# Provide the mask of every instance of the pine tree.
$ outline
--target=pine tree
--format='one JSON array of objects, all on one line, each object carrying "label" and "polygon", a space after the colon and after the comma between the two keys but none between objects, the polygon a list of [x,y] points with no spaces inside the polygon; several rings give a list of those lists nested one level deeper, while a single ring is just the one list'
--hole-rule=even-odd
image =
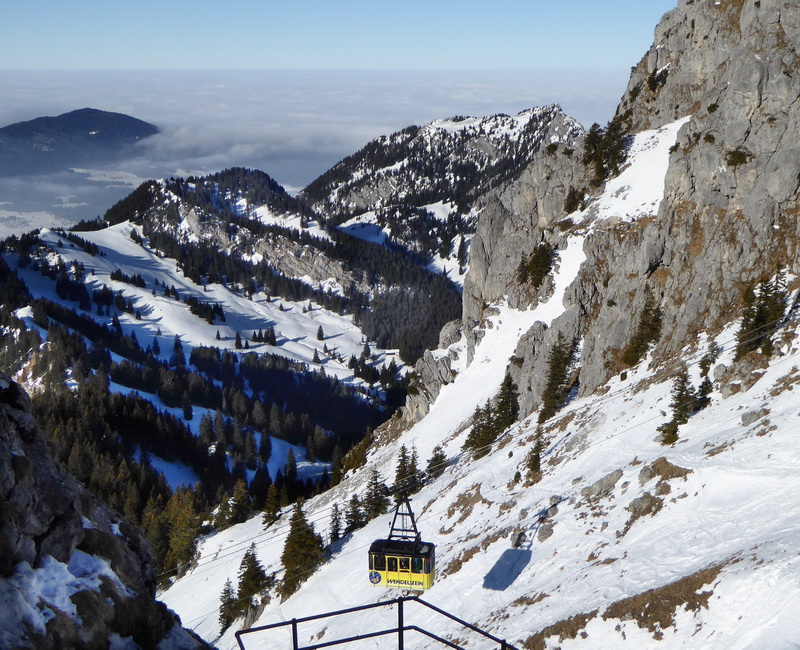
[{"label": "pine tree", "polygon": [[368,521],[373,519],[385,513],[389,504],[389,500],[384,491],[384,486],[380,476],[377,470],[373,469],[370,476],[367,486],[367,491],[364,500],[364,513]]},{"label": "pine tree", "polygon": [[707,407],[710,403],[710,399],[709,395],[713,392],[713,383],[709,376],[705,376],[698,387],[695,403],[695,409],[699,411]]},{"label": "pine tree", "polygon": [[784,315],[787,295],[785,276],[784,271],[779,271],[773,281],[760,283],[755,291],[751,288],[745,291],[743,299],[745,306],[739,331],[737,333],[737,345],[734,359],[738,360],[750,352],[760,348],[762,353],[766,356],[772,355],[773,348],[771,336],[779,328],[782,323]]},{"label": "pine tree", "polygon": [[509,373],[506,374],[501,384],[494,413],[496,426],[499,432],[505,431],[517,421],[519,415],[518,390]]},{"label": "pine tree", "polygon": [[472,418],[472,427],[464,442],[462,449],[466,451],[471,451],[473,458],[477,459],[487,455],[490,450],[490,445],[495,439],[497,434],[497,430],[495,426],[494,413],[490,400],[488,400],[483,408],[479,406],[477,406]]},{"label": "pine tree", "polygon": [[645,301],[634,336],[626,347],[621,356],[622,362],[629,366],[634,366],[644,357],[651,345],[659,340],[662,324],[663,314],[648,286],[646,292]]},{"label": "pine tree", "polygon": [[420,477],[420,473],[418,463],[418,454],[416,445],[412,445],[412,449],[409,458],[408,476],[409,494],[415,493],[421,488]]},{"label": "pine tree", "polygon": [[718,360],[722,352],[721,347],[714,340],[710,341],[706,352],[699,362],[700,373],[701,377],[707,377],[712,364]]},{"label": "pine tree", "polygon": [[441,446],[437,445],[433,450],[432,454],[428,461],[426,468],[426,473],[433,478],[438,478],[445,470],[447,463],[447,458]]},{"label": "pine tree", "polygon": [[182,411],[184,420],[189,421],[193,420],[193,410],[192,405],[190,399],[188,395],[184,394],[181,399]]},{"label": "pine tree", "polygon": [[193,498],[191,490],[180,488],[173,493],[165,509],[169,532],[169,545],[166,560],[167,566],[175,566],[184,569],[193,558],[195,549],[195,541],[198,535],[200,523],[194,508]]},{"label": "pine tree", "polygon": [[672,409],[674,418],[678,425],[685,424],[696,409],[696,392],[689,379],[687,371],[683,371],[675,378],[672,389],[672,400],[670,405]]},{"label": "pine tree", "polygon": [[164,502],[161,494],[151,494],[145,507],[141,518],[140,527],[150,543],[152,553],[159,571],[166,568],[165,561],[168,544],[168,525],[164,509]]},{"label": "pine tree", "polygon": [[209,413],[205,412],[201,417],[199,425],[199,440],[206,446],[210,446],[214,439],[213,422]]},{"label": "pine tree", "polygon": [[404,444],[402,445],[399,452],[398,462],[396,468],[394,485],[395,495],[395,501],[399,502],[402,499],[403,495],[408,496],[416,492],[419,488],[419,483],[416,448],[413,448],[410,455]]},{"label": "pine tree", "polygon": [[687,371],[683,371],[675,378],[671,392],[672,396],[671,407],[673,414],[671,420],[659,426],[657,430],[661,433],[661,442],[665,445],[671,445],[678,441],[678,427],[687,422],[692,414],[697,410],[699,398],[689,379]]},{"label": "pine tree", "polygon": [[245,614],[249,608],[253,608],[257,605],[256,598],[262,595],[269,585],[267,576],[255,553],[255,543],[251,543],[240,564],[238,577],[237,600],[236,606],[240,613]]},{"label": "pine tree", "polygon": [[293,489],[294,484],[297,482],[297,467],[296,458],[293,449],[290,447],[287,454],[287,459],[284,471],[284,476],[286,483],[290,490]]},{"label": "pine tree", "polygon": [[547,374],[544,389],[542,395],[542,403],[537,422],[542,423],[554,415],[558,411],[567,395],[569,386],[567,385],[568,373],[574,358],[574,346],[571,342],[567,342],[560,331],[556,342],[549,354]]},{"label": "pine tree", "polygon": [[564,205],[564,211],[569,214],[578,210],[584,210],[584,193],[573,186],[570,185]]},{"label": "pine tree", "polygon": [[240,523],[245,521],[250,513],[251,505],[246,482],[243,480],[239,480],[234,484],[233,495],[231,500],[230,517],[230,523],[235,524]]},{"label": "pine tree", "polygon": [[214,416],[214,422],[213,426],[216,440],[219,446],[223,449],[225,449],[227,445],[225,420],[221,410],[217,409]]},{"label": "pine tree", "polygon": [[345,513],[345,523],[344,534],[347,535],[361,528],[366,525],[367,521],[361,502],[357,494],[354,493],[349,501],[347,509]]},{"label": "pine tree", "polygon": [[170,360],[170,365],[177,367],[184,367],[186,362],[180,337],[176,334],[174,338],[173,354]]},{"label": "pine tree", "polygon": [[302,511],[301,504],[297,503],[294,508],[291,519],[290,528],[282,554],[281,559],[284,569],[284,577],[279,591],[284,599],[296,591],[302,583],[325,559],[322,540],[313,527],[306,519]]},{"label": "pine tree", "polygon": [[227,528],[231,525],[231,517],[230,498],[226,491],[221,497],[214,520],[214,524],[217,529],[221,531]]},{"label": "pine tree", "polygon": [[549,243],[541,243],[533,250],[529,256],[523,257],[517,269],[517,281],[521,284],[529,283],[534,290],[538,290],[552,269],[557,256],[557,252]]},{"label": "pine tree", "polygon": [[526,466],[528,481],[531,483],[535,483],[541,480],[541,466],[542,442],[542,434],[541,429],[537,428],[534,447],[529,453],[526,458],[525,466]]},{"label": "pine tree", "polygon": [[263,463],[267,463],[271,457],[272,449],[271,437],[267,432],[262,433],[259,445],[259,455]]},{"label": "pine tree", "polygon": [[318,328],[317,333],[317,340],[322,341],[323,341],[325,337],[322,326],[321,324]]},{"label": "pine tree", "polygon": [[271,483],[268,488],[264,505],[262,523],[266,528],[276,521],[279,517],[281,507],[279,493],[275,483]]},{"label": "pine tree", "polygon": [[220,596],[219,619],[220,633],[223,633],[231,624],[235,620],[237,613],[237,602],[233,587],[229,577],[225,583],[223,590]]},{"label": "pine tree", "polygon": [[266,499],[268,489],[272,482],[267,468],[264,464],[259,463],[257,468],[250,483],[249,490],[252,500],[252,510],[263,510]]},{"label": "pine tree", "polygon": [[334,503],[331,509],[331,515],[329,527],[329,535],[330,543],[336,542],[341,538],[342,530],[342,524],[340,511],[337,503]]}]

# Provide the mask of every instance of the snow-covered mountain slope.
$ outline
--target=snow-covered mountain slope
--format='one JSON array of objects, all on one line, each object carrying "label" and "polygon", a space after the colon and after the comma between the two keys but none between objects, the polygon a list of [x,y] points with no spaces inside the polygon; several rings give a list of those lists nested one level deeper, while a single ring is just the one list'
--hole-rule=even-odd
[{"label": "snow-covered mountain slope", "polygon": [[413,126],[391,135],[378,138],[353,155],[346,158],[303,190],[301,196],[321,207],[332,206],[338,211],[349,210],[356,212],[384,207],[401,202],[419,206],[444,200],[465,201],[483,193],[506,178],[515,174],[537,151],[548,145],[568,145],[584,131],[575,120],[566,116],[557,105],[530,109],[515,116],[501,115],[480,118],[460,117],[438,120],[421,127]]},{"label": "snow-covered mountain slope", "polygon": [[[446,472],[412,498],[423,538],[437,545],[437,580],[422,598],[521,647],[544,647],[544,639],[580,634],[576,641],[595,647],[784,647],[800,633],[797,605],[800,587],[788,577],[797,571],[800,541],[793,527],[800,510],[794,495],[800,486],[793,469],[800,460],[793,439],[800,348],[789,344],[750,388],[725,399],[715,391],[711,405],[682,426],[675,447],[662,446],[656,428],[668,419],[671,381],[647,368],[647,361],[594,396],[573,401],[540,430],[533,414],[505,433],[487,456],[476,461],[461,451],[473,405],[495,394],[518,338],[542,313],[520,312],[498,305],[471,365],[443,390],[426,418],[396,441],[377,447],[362,470],[326,494],[306,504],[306,515],[319,532],[326,533],[333,502],[345,503],[353,492],[363,494],[369,469],[377,469],[385,479],[394,475],[399,445],[415,446],[424,461],[440,443],[449,458]],[[198,567],[161,596],[185,623],[208,640],[216,639],[219,594],[227,577],[235,581],[242,554],[252,541],[267,572],[281,572],[280,556],[288,530],[287,516],[265,531],[258,517],[203,542]],[[283,603],[271,602],[256,624],[265,624],[378,601],[398,595],[369,585],[365,554],[372,540],[387,535],[391,515],[384,515],[335,546],[332,559],[307,580],[299,592]],[[301,641],[309,644],[382,628],[384,619],[369,622],[359,617],[304,625]],[[406,613],[407,621],[470,647],[484,647],[456,626],[422,609]],[[541,480],[532,485],[526,480],[526,459],[539,429],[545,442]],[[719,363],[730,363],[734,340],[732,328],[716,339],[725,351]],[[254,647],[281,647],[281,636],[253,635]],[[699,381],[699,354],[687,354],[692,380]],[[216,643],[222,648],[236,647],[230,631]],[[565,263],[562,281],[574,278],[575,267]],[[414,647],[439,647],[417,638]],[[527,536],[521,547],[514,546],[520,531]],[[380,648],[380,640],[358,646]]]},{"label": "snow-covered mountain slope", "polygon": [[[132,302],[141,317],[124,312],[118,316],[124,332],[133,332],[142,345],[149,345],[156,336],[167,342],[156,356],[167,360],[172,353],[171,341],[179,335],[187,358],[197,346],[213,346],[235,352],[235,333],[243,335],[249,351],[270,353],[320,369],[343,380],[358,381],[346,364],[347,357],[360,354],[364,346],[364,336],[350,318],[313,305],[308,310],[308,301],[293,301],[283,298],[272,298],[261,292],[247,297],[221,283],[199,284],[185,276],[174,259],[159,254],[142,235],[142,227],[128,222],[123,222],[102,230],[79,233],[80,238],[97,246],[102,255],[92,255],[54,231],[43,230],[39,237],[68,268],[75,263],[83,265],[85,286],[90,293],[105,286]],[[19,273],[35,295],[59,301],[54,284],[29,267]],[[212,323],[192,314],[187,303],[189,297],[206,304],[220,304],[224,313],[224,322],[217,319]],[[275,328],[277,345],[252,341],[252,333],[268,326]],[[336,344],[331,344],[345,360],[324,353],[325,341],[316,338],[320,326]],[[127,282],[111,279],[111,274],[117,270],[144,279],[145,286],[139,287]],[[153,287],[175,287],[181,299],[163,296],[163,289],[153,294]],[[375,361],[388,363],[387,351],[377,348],[373,352]],[[112,319],[106,315],[99,321],[110,324]],[[322,357],[319,362],[313,362],[314,352]],[[131,232],[136,233],[141,243],[131,238]]]},{"label": "snow-covered mountain slope", "polygon": [[[590,238],[607,238],[618,224],[653,220],[661,208],[668,157],[685,119],[659,130],[635,135],[627,168],[607,185],[604,193],[572,217],[575,226],[562,235],[549,287],[534,309],[513,309],[501,301],[484,306],[480,331],[470,355],[466,336],[431,356],[449,361],[450,381],[439,391],[426,416],[400,435],[391,425],[380,431],[364,465],[333,489],[303,505],[308,521],[324,536],[328,534],[333,504],[344,508],[354,493],[364,498],[372,469],[390,483],[395,475],[401,446],[416,449],[423,466],[438,444],[445,450],[448,468],[412,497],[423,539],[437,544],[437,578],[423,599],[520,647],[643,647],[676,648],[788,647],[800,634],[797,602],[800,588],[790,577],[797,571],[800,540],[793,528],[800,511],[794,496],[799,486],[793,468],[799,460],[793,433],[800,352],[795,339],[798,318],[793,311],[776,338],[777,355],[734,364],[738,320],[710,336],[703,334],[668,362],[649,357],[580,398],[574,390],[564,409],[542,424],[537,424],[538,407],[496,439],[489,454],[475,461],[463,448],[475,409],[496,395],[504,376],[529,348],[529,331],[562,329],[585,279]],[[258,517],[203,541],[197,567],[161,595],[187,625],[222,648],[233,648],[240,620],[219,639],[218,608],[225,579],[235,583],[242,556],[252,542],[267,573],[282,574],[281,555],[289,529],[288,513],[266,530]],[[283,603],[274,593],[254,627],[390,599],[405,592],[375,588],[368,581],[367,551],[372,540],[387,536],[391,518],[387,513],[331,546],[332,557]],[[709,405],[678,427],[678,443],[664,446],[659,428],[671,419],[675,370],[685,364],[692,384],[699,385],[705,352],[712,338],[722,351],[710,370],[715,382]],[[387,611],[368,619],[361,614],[301,625],[301,642],[311,645],[393,626],[397,611]],[[487,647],[479,637],[428,610],[407,606],[404,620],[466,647]],[[247,647],[280,647],[288,641],[281,631],[247,635]],[[542,444],[540,474],[530,468],[538,436]],[[440,647],[419,635],[413,647]],[[381,639],[361,642],[357,647],[382,648]]]},{"label": "snow-covered mountain slope", "polygon": [[441,326],[460,312],[460,298],[457,286],[437,269],[428,269],[414,256],[367,241],[323,221],[302,202],[290,196],[263,172],[234,168],[205,178],[171,179],[163,183],[146,183],[108,212],[105,218],[112,223],[130,219],[143,227],[143,233],[160,252],[177,260],[185,274],[196,282],[222,281],[250,294],[260,290],[299,301],[304,297],[337,312],[351,314],[367,338],[386,348],[398,348],[405,361],[414,361],[426,347],[434,347]]},{"label": "snow-covered mountain slope", "polygon": [[[191,361],[194,349],[215,348],[239,356],[264,354],[284,359],[309,373],[317,373],[340,381],[354,390],[354,394],[380,403],[380,396],[348,366],[349,358],[362,356],[366,339],[351,316],[338,314],[308,300],[297,301],[270,297],[262,292],[246,296],[221,283],[198,284],[185,276],[174,259],[165,257],[151,247],[141,227],[126,221],[101,230],[82,232],[76,241],[69,241],[61,233],[45,230],[38,235],[43,249],[50,252],[46,258],[52,267],[82,268],[81,282],[90,296],[105,290],[131,306],[130,310],[108,310],[100,314],[88,312],[99,326],[112,330],[115,318],[124,336],[131,337],[163,364],[169,364],[174,354],[173,340],[180,340],[185,358]],[[17,271],[35,297],[74,309],[76,304],[59,296],[56,284],[29,264]],[[382,349],[372,344],[369,364],[377,368],[393,364],[403,367],[396,351]],[[274,456],[269,460],[273,476],[285,463],[289,447],[275,439]],[[139,390],[138,394],[147,398],[163,410],[183,420],[183,408],[164,403],[158,395]],[[217,305],[223,317],[204,318],[192,312],[191,301],[206,305]],[[197,436],[202,414],[214,411],[195,403],[195,415],[184,424]],[[47,335],[39,326],[30,307],[25,307],[17,312],[28,327]],[[177,473],[176,483],[189,474],[180,473],[180,463],[160,465],[157,458],[154,464],[169,476]],[[275,332],[275,344],[258,340],[256,332],[269,329]],[[141,281],[141,286],[113,277],[122,270],[129,278],[136,277]],[[295,445],[293,450],[303,468],[306,451]],[[111,382],[112,390],[130,392],[131,388]],[[28,387],[36,391],[36,377],[32,376]],[[120,362],[124,358],[114,353],[113,359]]]},{"label": "snow-covered mountain slope", "polygon": [[447,270],[454,281],[461,282],[468,266],[468,245],[475,226],[475,202],[489,190],[517,176],[537,154],[552,153],[557,147],[571,148],[584,129],[554,105],[526,110],[515,116],[460,117],[438,120],[421,127],[413,126],[371,142],[358,152],[346,158],[305,188],[299,196],[310,203],[316,211],[358,236],[374,238],[379,234],[382,241],[404,248],[425,259],[436,268]]}]

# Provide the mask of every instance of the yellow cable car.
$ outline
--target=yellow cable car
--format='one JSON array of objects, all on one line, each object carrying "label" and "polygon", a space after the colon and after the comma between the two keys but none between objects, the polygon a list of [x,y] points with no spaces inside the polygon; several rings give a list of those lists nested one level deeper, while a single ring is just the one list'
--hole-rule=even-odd
[{"label": "yellow cable car", "polygon": [[431,588],[435,577],[435,545],[421,540],[411,508],[407,498],[403,495],[396,507],[388,538],[375,540],[371,545],[369,551],[369,579],[372,584],[378,586],[419,590]]}]

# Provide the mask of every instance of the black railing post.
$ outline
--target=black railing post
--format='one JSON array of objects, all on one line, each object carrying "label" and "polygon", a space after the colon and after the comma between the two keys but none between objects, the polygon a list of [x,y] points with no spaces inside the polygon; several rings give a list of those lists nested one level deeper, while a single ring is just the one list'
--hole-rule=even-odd
[{"label": "black railing post", "polygon": [[399,598],[397,602],[398,602],[398,650],[404,650],[404,631],[403,608],[403,598]]},{"label": "black railing post", "polygon": [[[396,603],[398,610],[397,627],[368,632],[330,641],[321,641],[307,648],[327,648],[374,638],[389,637],[397,633],[397,650],[404,650],[405,623],[404,618],[404,601],[416,602],[476,633],[498,644],[500,650],[517,650],[514,645],[487,632],[417,597],[403,597],[399,598],[305,617],[237,631],[235,635],[240,650],[244,650],[243,635],[286,628],[291,625],[292,643],[292,650],[300,650],[298,624],[379,608],[390,607]],[[411,625],[406,628],[411,632],[420,633],[448,647],[458,650],[465,650],[462,646],[417,626]]]}]

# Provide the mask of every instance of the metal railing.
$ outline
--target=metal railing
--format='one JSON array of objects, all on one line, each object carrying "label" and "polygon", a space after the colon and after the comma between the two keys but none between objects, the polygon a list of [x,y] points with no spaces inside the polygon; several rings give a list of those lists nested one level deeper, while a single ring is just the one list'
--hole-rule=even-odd
[{"label": "metal railing", "polygon": [[[319,614],[237,631],[235,637],[241,650],[246,650],[243,640],[244,635],[265,632],[282,628],[291,628],[292,650],[316,650],[367,639],[393,635],[397,637],[397,650],[404,650],[406,632],[417,632],[448,647],[460,650],[465,648],[415,625],[406,625],[404,617],[404,602],[417,603],[426,607],[495,643],[500,650],[518,650],[515,646],[439,608],[416,597],[402,597],[393,600]],[[390,628],[356,635],[345,638],[304,646],[299,645],[298,626],[303,623],[397,604],[397,626]]]}]

